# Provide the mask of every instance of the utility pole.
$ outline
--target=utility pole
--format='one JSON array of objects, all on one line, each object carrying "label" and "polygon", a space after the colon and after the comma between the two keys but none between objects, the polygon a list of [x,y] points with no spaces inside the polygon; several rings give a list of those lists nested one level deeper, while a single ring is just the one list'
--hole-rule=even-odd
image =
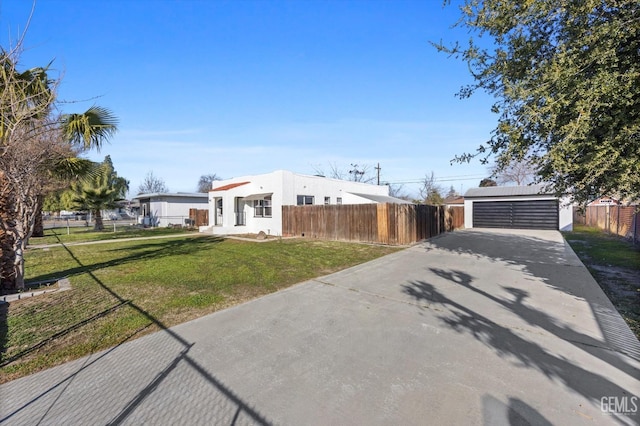
[{"label": "utility pole", "polygon": [[381,170],[379,162],[378,162],[376,167],[375,168],[377,172],[377,184],[379,187],[380,183],[380,170]]}]

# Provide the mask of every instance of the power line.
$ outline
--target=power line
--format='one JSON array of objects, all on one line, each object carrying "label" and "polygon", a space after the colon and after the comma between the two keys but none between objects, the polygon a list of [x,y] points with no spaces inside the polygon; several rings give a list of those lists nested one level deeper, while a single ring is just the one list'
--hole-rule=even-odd
[{"label": "power line", "polygon": [[[461,181],[482,179],[486,177],[486,175],[461,175],[459,176],[450,176],[439,178],[434,178],[434,181],[439,182],[444,182]],[[393,184],[401,184],[420,183],[424,182],[424,178],[421,179],[411,180],[389,181],[388,183]]]}]

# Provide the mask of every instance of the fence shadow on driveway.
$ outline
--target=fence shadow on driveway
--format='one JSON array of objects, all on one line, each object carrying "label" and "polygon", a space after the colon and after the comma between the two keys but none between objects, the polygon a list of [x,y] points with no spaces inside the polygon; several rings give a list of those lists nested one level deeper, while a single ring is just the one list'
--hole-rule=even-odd
[{"label": "fence shadow on driveway", "polygon": [[[131,307],[147,319],[149,323],[146,327],[153,325],[157,326],[170,345],[162,341],[163,347],[155,353],[165,351],[165,355],[171,352],[171,346],[179,348],[179,353],[163,365],[151,365],[150,370],[157,373],[147,384],[136,382],[136,376],[125,377],[127,387],[141,389],[127,403],[113,407],[103,407],[109,399],[109,393],[120,393],[123,389],[98,389],[104,396],[103,401],[91,401],[87,407],[80,407],[84,412],[81,419],[92,423],[92,411],[99,412],[108,409],[112,419],[106,424],[113,425],[121,424],[126,421],[135,421],[136,411],[153,396],[160,395],[158,389],[181,368],[179,375],[192,375],[210,389],[200,389],[202,401],[193,401],[196,405],[200,402],[206,403],[209,408],[214,404],[213,410],[202,413],[191,412],[202,420],[209,423],[207,416],[216,415],[212,423],[219,424],[224,423],[233,425],[241,419],[252,424],[269,425],[269,421],[256,410],[251,407],[188,354],[194,344],[189,342],[150,313],[136,304],[123,298],[95,275],[93,271],[116,264],[128,262],[126,258],[103,264],[85,266],[69,247],[63,246],[78,265],[74,270],[86,273],[104,290],[121,303]],[[101,374],[90,370],[124,348],[121,346],[139,332],[124,337],[119,345],[107,350],[95,359],[90,356],[86,357],[83,365],[71,374],[28,400],[0,419],[0,423],[26,413],[36,403],[49,404],[42,414],[42,406],[38,409],[39,423],[44,420],[59,402],[66,391],[80,375]],[[158,251],[158,245],[153,245],[154,253],[148,250],[140,252],[138,259],[156,255],[161,255],[176,245],[168,241],[168,248]],[[58,391],[58,395],[51,401],[44,401],[53,391]],[[127,356],[145,357],[153,354],[137,353]],[[95,386],[100,377],[96,377],[89,381]],[[180,382],[181,378],[173,377],[172,383]],[[73,401],[75,408],[80,405]],[[106,373],[116,374],[115,370]],[[26,418],[34,418],[30,414]],[[124,369],[125,374],[130,370]],[[155,404],[161,408],[162,404]]]}]

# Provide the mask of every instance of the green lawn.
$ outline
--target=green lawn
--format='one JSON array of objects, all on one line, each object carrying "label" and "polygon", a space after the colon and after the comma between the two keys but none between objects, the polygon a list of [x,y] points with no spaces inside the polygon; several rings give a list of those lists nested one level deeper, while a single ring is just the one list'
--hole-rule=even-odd
[{"label": "green lawn", "polygon": [[156,236],[189,233],[197,233],[197,230],[188,230],[184,228],[142,228],[130,225],[116,225],[115,232],[113,223],[105,221],[105,229],[102,231],[94,231],[93,226],[87,227],[82,226],[74,227],[61,227],[50,229],[45,229],[44,233],[44,237],[32,237],[29,242],[30,245],[55,244],[58,243],[82,242],[117,239],[141,237],[152,235]]},{"label": "green lawn", "polygon": [[590,262],[632,268],[640,271],[640,249],[636,247],[630,242],[618,236],[609,234],[597,228],[580,225],[576,225],[573,232],[564,234],[575,252],[582,258],[588,259]]},{"label": "green lawn", "polygon": [[69,277],[73,289],[0,305],[0,344],[4,348],[0,362],[0,383],[121,343],[152,331],[175,325],[308,279],[343,269],[398,250],[393,247],[299,239],[273,241],[265,243],[225,240],[210,236],[177,236],[172,238],[137,241],[116,241],[106,244],[28,250],[26,257],[27,281],[39,281],[55,277]]},{"label": "green lawn", "polygon": [[617,236],[608,234],[596,228],[578,225],[574,227],[574,231],[564,233],[565,238],[582,261],[588,268],[605,293],[640,340],[640,248],[632,243]]}]

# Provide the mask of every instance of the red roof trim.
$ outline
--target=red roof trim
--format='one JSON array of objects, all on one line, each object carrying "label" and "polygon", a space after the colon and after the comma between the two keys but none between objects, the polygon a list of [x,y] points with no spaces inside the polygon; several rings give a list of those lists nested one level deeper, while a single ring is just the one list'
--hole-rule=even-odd
[{"label": "red roof trim", "polygon": [[249,181],[245,181],[247,182],[242,182],[229,184],[219,187],[213,189],[209,192],[214,191],[222,191],[227,190],[244,185],[250,183]]}]

